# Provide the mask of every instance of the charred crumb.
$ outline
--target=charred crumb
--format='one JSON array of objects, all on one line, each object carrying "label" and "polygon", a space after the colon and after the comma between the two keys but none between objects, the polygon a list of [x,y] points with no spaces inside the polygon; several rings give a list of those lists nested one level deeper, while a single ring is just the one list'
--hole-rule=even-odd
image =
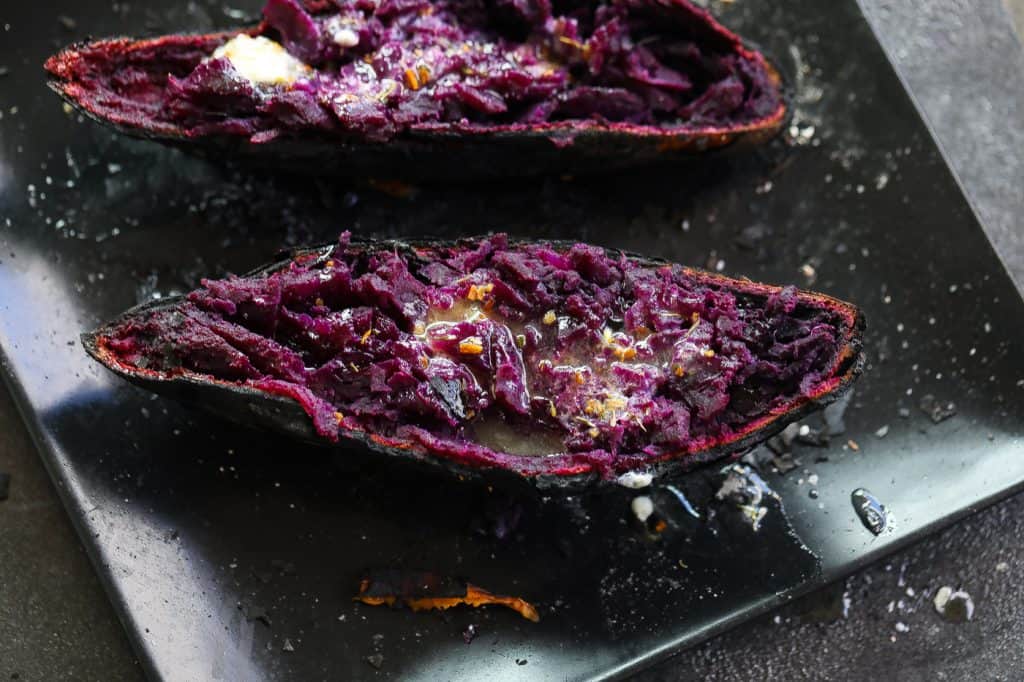
[{"label": "charred crumb", "polygon": [[826,429],[814,429],[806,425],[802,425],[795,440],[801,444],[817,447],[828,447],[830,444],[830,437]]},{"label": "charred crumb", "polygon": [[271,627],[272,623],[270,616],[266,608],[260,605],[248,604],[239,604],[239,607],[242,611],[246,619],[251,622],[254,621],[259,622],[267,627]]},{"label": "charred crumb", "polygon": [[957,411],[956,405],[951,401],[941,401],[931,394],[927,394],[920,399],[919,408],[930,418],[933,423],[938,424],[955,415]]},{"label": "charred crumb", "polygon": [[62,28],[67,31],[73,31],[77,29],[77,21],[73,18],[69,16],[65,15],[58,15],[57,21]]},{"label": "charred crumb", "polygon": [[295,647],[290,638],[285,638],[282,647],[282,651],[290,653],[295,651]]},{"label": "charred crumb", "polygon": [[381,653],[377,653],[366,656],[364,659],[369,665],[378,670],[382,668],[384,661],[384,657]]},{"label": "charred crumb", "polygon": [[472,643],[472,642],[478,635],[478,627],[474,624],[469,624],[466,628],[462,633],[462,637],[464,641],[467,645]]},{"label": "charred crumb", "polygon": [[955,590],[948,586],[941,586],[934,595],[933,604],[937,613],[948,622],[959,624],[972,620],[974,612],[974,603],[971,595],[961,589]]},{"label": "charred crumb", "polygon": [[787,453],[785,454],[774,457],[771,461],[772,466],[781,474],[786,474],[802,465],[799,460],[794,458],[791,454]]}]

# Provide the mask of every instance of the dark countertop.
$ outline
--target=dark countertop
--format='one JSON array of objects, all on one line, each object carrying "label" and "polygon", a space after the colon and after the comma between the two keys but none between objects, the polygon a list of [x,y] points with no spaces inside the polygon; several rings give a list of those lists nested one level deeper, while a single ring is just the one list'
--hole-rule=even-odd
[{"label": "dark countertop", "polygon": [[[841,679],[899,673],[900,679],[1011,679],[1024,665],[1018,634],[1024,621],[1024,597],[1017,588],[1024,574],[1024,498],[1018,495],[835,585],[681,655],[644,674],[644,679]],[[894,56],[970,195],[993,242],[1019,284],[1024,282],[1024,232],[1018,228],[1024,178],[1024,51],[1014,34],[1011,15],[1024,20],[1024,0],[1007,0],[1011,11],[998,0],[979,0],[968,5],[954,0],[929,0],[919,3],[863,0],[889,51]],[[12,474],[10,499],[0,503],[0,679],[45,680],[122,680],[142,677],[127,641],[79,543],[6,390],[0,389],[0,470]],[[943,584],[970,592],[977,610],[971,623],[954,626],[937,617],[930,596]]]}]

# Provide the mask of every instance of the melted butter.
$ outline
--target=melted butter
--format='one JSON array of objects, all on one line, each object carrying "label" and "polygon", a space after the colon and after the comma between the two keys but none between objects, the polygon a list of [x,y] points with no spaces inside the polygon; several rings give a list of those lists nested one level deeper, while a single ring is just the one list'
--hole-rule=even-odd
[{"label": "melted butter", "polygon": [[473,424],[473,433],[475,442],[497,452],[503,452],[519,456],[546,456],[565,452],[565,446],[561,436],[550,430],[534,425],[527,431],[521,427],[514,426],[507,423],[500,417],[487,415],[481,418]]},{"label": "melted butter", "polygon": [[422,332],[417,329],[417,336],[426,336],[426,330],[437,325],[448,325],[463,322],[474,322],[488,317],[478,302],[459,299],[454,302],[452,307],[447,309],[441,308],[430,308],[427,313]]},{"label": "melted butter", "polygon": [[217,48],[213,54],[213,58],[227,58],[241,76],[253,83],[263,85],[290,85],[300,78],[309,75],[311,68],[288,53],[282,45],[262,36],[252,37],[246,34],[239,34],[226,43]]},{"label": "melted butter", "polygon": [[[672,373],[679,376],[708,360],[703,348],[687,338],[700,320],[695,317],[691,326],[674,344],[655,350],[650,345],[651,332],[632,335],[610,324],[560,353],[554,352],[554,336],[572,326],[572,319],[560,316],[551,321],[551,310],[542,317],[519,323],[503,319],[496,311],[487,309],[486,301],[460,297],[448,308],[431,308],[415,330],[416,336],[425,341],[431,336],[455,340],[453,335],[445,336],[448,329],[458,323],[489,319],[508,328],[515,338],[531,327],[542,334],[541,351],[532,353],[528,361],[523,356],[527,390],[531,392],[545,389],[537,368],[547,366],[556,374],[569,373],[576,379],[569,388],[581,396],[582,411],[578,414],[551,414],[562,420],[568,418],[592,429],[599,424],[613,426],[622,422],[637,423],[642,430],[645,414],[630,411],[628,397],[622,393],[622,381],[611,372],[614,366],[630,367],[645,373]],[[478,443],[494,450],[522,456],[542,456],[565,451],[560,433],[539,425],[530,432],[507,424],[500,416],[478,417],[471,427]],[[474,376],[483,386],[485,378],[474,368]],[[681,361],[687,366],[675,366]]]}]

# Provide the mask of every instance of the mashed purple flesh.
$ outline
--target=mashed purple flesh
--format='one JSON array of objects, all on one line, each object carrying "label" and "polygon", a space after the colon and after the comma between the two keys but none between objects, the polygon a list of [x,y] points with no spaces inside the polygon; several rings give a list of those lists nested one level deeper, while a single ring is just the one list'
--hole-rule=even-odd
[{"label": "mashed purple flesh", "polygon": [[204,286],[171,305],[129,315],[104,331],[98,343],[120,368],[160,376],[197,375],[296,399],[324,438],[333,440],[351,430],[414,442],[434,453],[494,453],[511,458],[569,453],[598,459],[611,471],[619,459],[633,463],[702,450],[732,441],[786,409],[834,389],[848,352],[855,314],[851,307],[827,297],[740,281],[616,254],[589,245],[510,244],[503,235],[456,245],[405,246],[352,244],[346,232],[336,246],[298,256],[281,266],[253,276],[202,281]]},{"label": "mashed purple flesh", "polygon": [[573,120],[583,126],[616,124],[676,131],[728,130],[779,117],[783,105],[777,79],[762,57],[686,0],[631,0],[588,2],[576,0],[340,0],[299,3],[294,0],[268,0],[262,24],[250,34],[273,40],[301,63],[301,75],[274,83],[247,78],[229,57],[212,54],[231,34],[145,45],[129,56],[112,49],[69,64],[86,95],[79,95],[90,109],[151,130],[175,129],[188,137],[225,134],[265,142],[283,134],[310,134],[384,141],[406,132],[543,130],[546,126]]}]

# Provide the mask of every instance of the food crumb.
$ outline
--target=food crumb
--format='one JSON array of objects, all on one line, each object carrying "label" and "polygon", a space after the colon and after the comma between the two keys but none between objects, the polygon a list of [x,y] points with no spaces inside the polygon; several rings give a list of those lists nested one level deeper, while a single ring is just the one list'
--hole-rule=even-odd
[{"label": "food crumb", "polygon": [[973,618],[974,604],[970,595],[962,590],[955,590],[948,586],[941,586],[933,599],[933,604],[936,610],[943,619],[952,623],[963,623],[969,621]]},{"label": "food crumb", "polygon": [[654,510],[653,502],[649,496],[638,496],[631,501],[631,508],[634,514],[639,521],[644,522],[653,514]]}]

